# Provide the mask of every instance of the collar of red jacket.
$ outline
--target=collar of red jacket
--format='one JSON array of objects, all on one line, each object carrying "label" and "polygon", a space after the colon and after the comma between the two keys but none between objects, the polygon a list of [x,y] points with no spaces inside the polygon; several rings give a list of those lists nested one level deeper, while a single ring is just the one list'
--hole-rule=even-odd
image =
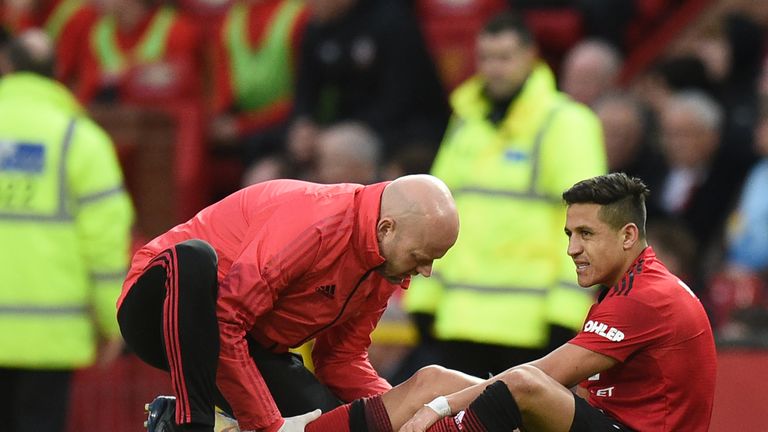
[{"label": "collar of red jacket", "polygon": [[358,252],[359,258],[366,268],[370,269],[378,266],[385,262],[385,258],[380,254],[376,231],[376,226],[379,218],[381,201],[381,197],[384,189],[390,182],[382,182],[363,187],[358,193],[355,198],[355,205],[357,209],[356,228],[352,234],[352,242]]}]

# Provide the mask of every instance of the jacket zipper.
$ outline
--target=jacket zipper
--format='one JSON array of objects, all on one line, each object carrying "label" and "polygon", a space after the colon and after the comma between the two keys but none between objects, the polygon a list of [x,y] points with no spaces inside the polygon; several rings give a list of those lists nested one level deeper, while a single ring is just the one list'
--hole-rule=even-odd
[{"label": "jacket zipper", "polygon": [[321,328],[312,333],[295,346],[301,346],[309,340],[313,338],[318,334],[323,331],[332,326],[338,321],[343,314],[349,302],[354,295],[361,284],[367,279],[370,274],[374,269],[374,268],[367,270],[363,275],[358,281],[350,294],[345,301],[340,311],[333,321]]}]

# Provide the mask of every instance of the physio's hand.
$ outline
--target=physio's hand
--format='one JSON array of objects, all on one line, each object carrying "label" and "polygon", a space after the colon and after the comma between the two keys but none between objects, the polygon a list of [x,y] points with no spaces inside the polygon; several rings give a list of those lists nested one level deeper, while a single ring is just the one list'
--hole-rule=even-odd
[{"label": "physio's hand", "polygon": [[277,432],[303,432],[307,424],[315,420],[321,416],[321,410],[318,409],[311,412],[301,415],[292,417],[288,417],[284,419],[285,421],[282,427]]},{"label": "physio's hand", "polygon": [[442,418],[437,412],[427,406],[423,406],[414,414],[412,418],[405,423],[400,429],[399,432],[424,432],[431,426]]}]

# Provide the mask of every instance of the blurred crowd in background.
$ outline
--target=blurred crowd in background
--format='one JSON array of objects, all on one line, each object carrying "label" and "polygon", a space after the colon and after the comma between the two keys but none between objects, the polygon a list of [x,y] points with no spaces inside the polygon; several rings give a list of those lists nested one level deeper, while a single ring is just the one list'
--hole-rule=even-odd
[{"label": "blurred crowd in background", "polygon": [[[118,149],[139,216],[135,236],[137,244],[181,221],[176,215],[155,225],[142,223],[142,216],[160,212],[169,197],[149,198],[142,196],[184,174],[179,155],[194,155],[198,177],[190,213],[244,186],[274,178],[292,178],[329,183],[341,182],[372,183],[405,174],[429,172],[451,116],[450,93],[475,72],[475,36],[490,17],[508,8],[522,14],[532,31],[539,55],[554,72],[560,90],[593,110],[602,125],[608,171],[622,171],[642,178],[653,190],[649,208],[649,242],[674,274],[681,275],[705,303],[721,345],[768,346],[768,52],[766,48],[768,1],[610,0],[2,0],[2,44],[31,28],[42,28],[56,44],[56,78],[68,87],[118,143],[132,139],[124,124],[150,129],[153,119],[169,113],[182,130],[166,137],[176,148],[157,157],[166,158],[141,172],[142,155],[158,151],[141,143],[131,149]],[[0,57],[0,73],[9,61]]]}]

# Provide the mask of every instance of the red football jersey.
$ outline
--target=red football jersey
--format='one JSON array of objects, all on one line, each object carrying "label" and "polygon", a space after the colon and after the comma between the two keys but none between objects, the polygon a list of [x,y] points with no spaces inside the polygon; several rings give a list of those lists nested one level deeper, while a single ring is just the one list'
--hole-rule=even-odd
[{"label": "red football jersey", "polygon": [[620,361],[617,365],[590,378],[581,384],[589,391],[589,403],[609,414],[626,426],[636,431],[693,431],[700,432],[708,430],[713,405],[716,371],[716,354],[711,327],[707,316],[700,302],[689,288],[657,259],[652,249],[648,247],[644,250],[618,283],[602,292],[598,301],[590,310],[581,332],[569,342]]}]

